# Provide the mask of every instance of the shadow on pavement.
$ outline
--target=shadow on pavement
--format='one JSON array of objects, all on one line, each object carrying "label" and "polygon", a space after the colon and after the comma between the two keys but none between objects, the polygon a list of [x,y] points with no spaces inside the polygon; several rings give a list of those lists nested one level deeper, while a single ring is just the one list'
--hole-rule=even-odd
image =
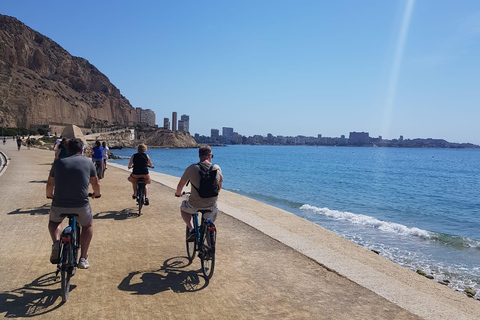
[{"label": "shadow on pavement", "polygon": [[202,290],[208,286],[208,280],[198,274],[198,272],[193,270],[181,270],[190,264],[188,257],[174,257],[165,261],[162,267],[158,270],[147,272],[135,271],[128,274],[117,287],[123,291],[130,291],[136,295],[151,295],[170,290],[176,293],[194,292]]},{"label": "shadow on pavement", "polygon": [[119,220],[123,220],[137,216],[137,214],[133,212],[133,209],[124,209],[120,211],[108,211],[100,212],[94,215],[93,218],[96,219],[108,219]]},{"label": "shadow on pavement", "polygon": [[[0,292],[0,314],[5,313],[5,318],[16,318],[33,317],[51,312],[63,305],[61,298],[60,286],[55,277],[55,272],[52,272],[39,277],[30,283],[20,288],[5,292]],[[51,286],[57,287],[54,289],[49,287]]]},{"label": "shadow on pavement", "polygon": [[50,204],[46,204],[42,206],[37,208],[24,209],[20,208],[8,213],[9,215],[20,214],[39,215],[44,215],[49,214],[50,209],[51,205]]},{"label": "shadow on pavement", "polygon": [[29,181],[29,183],[45,183],[46,185],[47,181],[48,180],[31,180],[33,181]]}]

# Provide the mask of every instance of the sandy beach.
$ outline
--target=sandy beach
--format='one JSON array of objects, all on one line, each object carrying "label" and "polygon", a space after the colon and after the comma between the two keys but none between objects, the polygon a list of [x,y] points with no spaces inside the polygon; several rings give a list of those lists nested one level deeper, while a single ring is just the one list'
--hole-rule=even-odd
[{"label": "sandy beach", "polygon": [[202,277],[198,257],[189,265],[186,257],[184,226],[179,214],[180,199],[173,197],[178,178],[158,173],[151,174],[154,181],[149,187],[150,206],[145,207],[143,216],[137,217],[135,201],[131,199],[131,187],[125,167],[111,164],[101,184],[102,197],[91,201],[94,214],[94,235],[89,254],[90,270],[78,270],[72,281],[73,288],[66,304],[61,304],[60,283],[53,280],[55,266],[49,263],[51,240],[47,230],[50,201],[45,198],[45,184],[54,156],[52,151],[24,148],[17,152],[15,142],[10,140],[0,149],[9,159],[8,164],[0,173],[0,189],[3,204],[0,213],[0,316],[11,318],[154,319],[196,319],[207,317],[214,319],[480,319],[480,302],[415,273],[314,224],[285,211],[225,190],[221,192],[219,203],[217,260],[214,277],[208,282]]}]

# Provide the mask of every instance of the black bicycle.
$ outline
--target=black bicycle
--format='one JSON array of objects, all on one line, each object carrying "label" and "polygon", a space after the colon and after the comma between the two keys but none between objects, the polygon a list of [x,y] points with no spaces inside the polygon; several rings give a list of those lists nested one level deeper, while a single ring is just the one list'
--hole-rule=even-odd
[{"label": "black bicycle", "polygon": [[95,167],[98,179],[102,179],[104,177],[104,173],[105,171],[103,166],[102,165],[102,161],[95,161]]},{"label": "black bicycle", "polygon": [[[59,272],[61,276],[61,291],[62,301],[66,302],[68,299],[70,288],[70,281],[72,276],[75,275],[79,260],[79,256],[78,252],[80,248],[80,226],[77,220],[78,214],[72,213],[64,213],[60,215],[69,219],[68,225],[66,227],[62,232],[60,238],[59,263],[57,264],[57,268],[55,276],[57,280]],[[90,192],[89,197],[93,196]],[[99,196],[95,198],[101,197]]]},{"label": "black bicycle", "polygon": [[62,301],[66,302],[68,299],[70,288],[70,283],[71,277],[75,274],[79,259],[78,251],[80,247],[80,226],[77,221],[78,214],[65,213],[60,215],[63,217],[68,217],[69,221],[68,226],[63,231],[60,237],[60,258],[57,266],[56,277],[57,279],[59,272],[61,275],[61,291]]},{"label": "black bicycle", "polygon": [[[206,279],[210,279],[213,275],[215,264],[216,229],[215,225],[210,218],[205,218],[204,214],[212,212],[209,210],[200,210],[193,215],[193,223],[195,231],[195,237],[193,241],[188,238],[190,233],[188,227],[186,227],[186,239],[187,257],[191,263],[195,257],[197,251],[201,262],[201,266],[202,272]],[[201,212],[201,224],[199,225],[198,216]],[[188,194],[187,192],[182,194]]]},{"label": "black bicycle", "polygon": [[136,196],[138,207],[138,213],[139,217],[142,213],[141,212],[142,208],[145,203],[146,196],[145,195],[145,180],[144,178],[140,178],[137,180],[137,184],[136,188],[137,192],[136,191],[137,198]]}]

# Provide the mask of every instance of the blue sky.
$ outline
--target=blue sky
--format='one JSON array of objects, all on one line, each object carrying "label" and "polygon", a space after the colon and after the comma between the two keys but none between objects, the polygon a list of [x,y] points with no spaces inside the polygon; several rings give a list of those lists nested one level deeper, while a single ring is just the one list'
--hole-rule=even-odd
[{"label": "blue sky", "polygon": [[232,127],[244,136],[258,134],[324,136],[337,137],[353,131],[364,131],[375,137],[381,135],[385,138],[443,138],[449,141],[480,143],[480,0],[348,0],[325,1],[320,0],[212,1],[52,1],[15,0],[1,2],[0,13],[15,17],[30,27],[54,40],[73,55],[87,59],[109,78],[134,107],[150,108],[156,112],[157,123],[163,126],[163,117],[171,117],[172,111],[190,115],[190,132],[210,135],[210,128]]}]

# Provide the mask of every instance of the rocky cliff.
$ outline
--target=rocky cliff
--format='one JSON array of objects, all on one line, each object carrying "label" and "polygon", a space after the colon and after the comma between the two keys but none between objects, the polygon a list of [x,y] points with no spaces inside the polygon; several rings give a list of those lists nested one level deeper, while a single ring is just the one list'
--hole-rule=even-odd
[{"label": "rocky cliff", "polygon": [[0,125],[8,127],[23,127],[28,128],[32,125],[43,125],[52,123],[63,124],[73,124],[82,127],[90,127],[93,122],[107,124],[118,124],[127,125],[134,124],[137,118],[135,111],[129,102],[110,81],[107,77],[85,59],[73,56],[52,40],[33,30],[14,18],[0,14]]}]

